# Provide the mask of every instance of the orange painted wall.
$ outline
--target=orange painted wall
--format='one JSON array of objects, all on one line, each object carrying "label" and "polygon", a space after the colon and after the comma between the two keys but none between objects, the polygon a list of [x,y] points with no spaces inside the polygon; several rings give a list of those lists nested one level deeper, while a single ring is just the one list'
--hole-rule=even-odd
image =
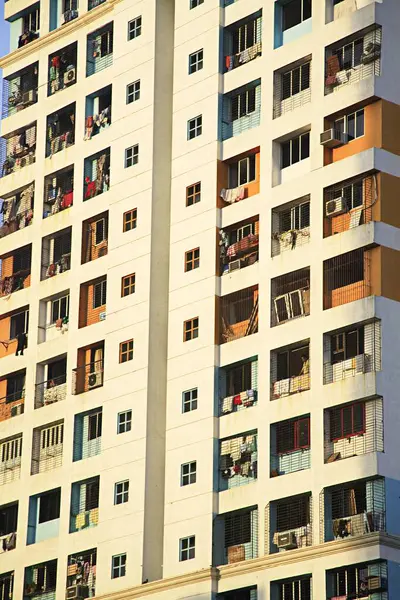
[{"label": "orange painted wall", "polygon": [[90,283],[81,285],[80,295],[79,316],[79,323],[78,327],[80,328],[96,323],[100,321],[100,314],[106,310],[106,304],[96,308],[93,308],[94,285],[99,282],[97,281]]}]

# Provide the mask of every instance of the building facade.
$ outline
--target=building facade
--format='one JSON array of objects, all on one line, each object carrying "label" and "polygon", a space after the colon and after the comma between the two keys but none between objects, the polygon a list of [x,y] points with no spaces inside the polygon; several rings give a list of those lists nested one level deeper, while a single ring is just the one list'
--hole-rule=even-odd
[{"label": "building facade", "polygon": [[400,167],[400,93],[397,61],[400,6],[396,0],[171,0],[41,0],[7,0],[4,15],[10,26],[10,53],[0,61],[4,76],[0,152],[0,600],[83,600],[91,597],[178,599],[193,597],[223,600],[397,600],[400,594],[400,474],[397,445],[399,371]]}]

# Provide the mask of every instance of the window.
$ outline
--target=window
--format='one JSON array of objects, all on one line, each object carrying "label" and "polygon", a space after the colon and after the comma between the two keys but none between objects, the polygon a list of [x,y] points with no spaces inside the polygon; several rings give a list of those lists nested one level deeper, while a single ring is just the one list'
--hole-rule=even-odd
[{"label": "window", "polygon": [[279,584],[279,600],[311,600],[311,579],[298,579],[293,581],[283,582]]},{"label": "window", "polygon": [[133,355],[134,341],[132,338],[131,340],[125,341],[120,343],[119,360],[120,364],[128,361],[133,360]]},{"label": "window", "polygon": [[182,464],[181,467],[181,486],[184,486],[196,483],[196,475],[197,465],[196,461],[191,461],[193,462]]},{"label": "window", "polygon": [[[347,210],[363,206],[363,180],[359,180],[347,185],[345,185],[342,187],[335,188],[333,192],[333,199],[341,198],[341,197],[345,198]],[[367,194],[367,190],[365,193]]]},{"label": "window", "polygon": [[[11,533],[16,532],[17,527],[18,509],[18,503],[10,505],[1,507],[0,510],[0,536],[2,537]],[[0,580],[0,590],[1,588],[1,578]]]},{"label": "window", "polygon": [[194,388],[183,392],[182,397],[182,413],[186,413],[197,409],[198,403],[198,388]]},{"label": "window", "polygon": [[367,510],[367,497],[366,482],[357,482],[348,487],[342,487],[332,490],[331,504],[332,506],[332,519],[334,520],[339,519],[357,514],[361,514]]},{"label": "window", "polygon": [[331,341],[331,362],[334,364],[349,359],[353,358],[364,353],[364,328],[362,327],[355,330],[333,334]]},{"label": "window", "polygon": [[126,559],[127,557],[125,553],[124,554],[116,555],[112,557],[112,570],[111,577],[112,579],[121,577],[125,576],[126,572]]},{"label": "window", "polygon": [[57,519],[60,517],[60,488],[40,495],[38,500],[39,504],[39,515],[38,524]]},{"label": "window", "polygon": [[201,49],[189,55],[189,74],[192,74],[202,69],[203,69],[203,49]]},{"label": "window", "polygon": [[142,17],[140,16],[128,22],[128,41],[130,41],[140,36],[142,31]]},{"label": "window", "polygon": [[334,129],[342,134],[344,134],[343,137],[350,141],[363,136],[364,134],[364,109],[355,112],[347,115],[339,119],[334,122]]},{"label": "window", "polygon": [[51,310],[52,318],[51,323],[55,323],[58,319],[62,319],[69,316],[69,295],[67,295],[52,301],[52,306]]},{"label": "window", "polygon": [[102,434],[102,412],[98,412],[89,415],[88,424],[88,439],[89,441],[100,438]]},{"label": "window", "polygon": [[122,277],[121,292],[121,297],[125,297],[131,294],[135,293],[135,273]]},{"label": "window", "polygon": [[236,55],[253,46],[257,43],[261,41],[259,33],[261,30],[261,18],[256,18],[244,24],[237,28],[233,31],[232,40],[232,55]]},{"label": "window", "polygon": [[191,9],[195,8],[204,3],[204,0],[190,0],[190,9]]},{"label": "window", "polygon": [[118,413],[117,424],[117,434],[119,434],[131,431],[132,423],[132,410],[128,410],[123,412]]},{"label": "window", "polygon": [[308,200],[307,202],[301,203],[279,213],[279,231],[280,233],[292,230],[300,230],[310,226],[310,203]]},{"label": "window", "polygon": [[[350,598],[367,598],[371,597],[369,593],[369,581],[377,577],[380,582],[384,571],[380,566],[378,562],[374,564],[348,567],[335,570],[332,574],[332,589],[337,597]],[[386,580],[382,577],[382,583]],[[382,589],[386,589],[384,583]],[[384,596],[387,594],[380,594]]]},{"label": "window", "polygon": [[331,417],[330,421],[331,425],[331,441],[347,438],[357,435],[363,435],[365,432],[365,403],[357,403],[349,406],[339,407],[331,410]]},{"label": "window", "polygon": [[306,132],[281,144],[281,168],[283,169],[309,157],[310,153],[310,132]]},{"label": "window", "polygon": [[201,135],[202,133],[202,115],[200,115],[188,121],[187,126],[187,139],[190,140]]},{"label": "window", "polygon": [[181,538],[179,542],[179,560],[182,561],[190,560],[195,558],[195,536],[189,536],[191,537]]},{"label": "window", "polygon": [[129,104],[134,102],[140,99],[140,84],[141,86],[140,79],[136,81],[127,85],[126,96],[126,103]]},{"label": "window", "polygon": [[230,236],[230,244],[233,244],[239,242],[250,235],[255,235],[255,223],[249,223],[237,229],[231,231]]},{"label": "window", "polygon": [[308,62],[290,71],[286,72],[281,75],[281,100],[284,100],[293,96],[300,92],[310,88],[310,69],[311,63]]},{"label": "window", "polygon": [[232,101],[231,111],[232,115],[231,118],[232,122],[250,114],[256,110],[256,86],[244,91],[237,95],[233,96]]},{"label": "window", "polygon": [[363,38],[351,42],[333,51],[332,54],[337,56],[339,61],[339,66],[340,70],[348,70],[353,68],[362,64],[361,58],[364,50],[364,42]]},{"label": "window", "polygon": [[84,484],[85,506],[85,511],[89,511],[99,507],[99,479],[98,477],[88,481]]},{"label": "window", "polygon": [[21,373],[13,376],[9,376],[6,381],[6,403],[14,402],[16,400],[23,398],[24,394],[25,378],[25,374]]},{"label": "window", "polygon": [[41,9],[37,8],[23,16],[23,26],[22,31],[31,31],[35,32],[39,31],[40,27],[40,10]]},{"label": "window", "polygon": [[304,417],[306,418],[293,419],[286,421],[277,424],[277,453],[282,454],[287,453],[302,449],[308,449],[310,446],[310,417]]},{"label": "window", "polygon": [[139,145],[135,145],[131,147],[130,147],[125,150],[125,168],[127,168],[137,164],[139,159]]},{"label": "window", "polygon": [[28,333],[29,314],[29,310],[25,310],[27,311],[20,312],[13,315],[10,320],[10,339],[15,339],[18,334],[22,332],[23,333]]},{"label": "window", "polygon": [[105,279],[95,284],[94,283],[93,296],[93,309],[100,308],[106,304],[107,286],[107,280]]},{"label": "window", "polygon": [[20,249],[15,251],[12,260],[12,272],[15,276],[19,271],[29,270],[31,265],[31,247]]},{"label": "window", "polygon": [[312,10],[311,6],[312,4],[312,0],[290,0],[292,1],[287,3],[282,6],[282,31],[285,31],[299,24],[307,19],[311,18]]},{"label": "window", "polygon": [[94,223],[95,229],[95,245],[99,245],[100,244],[106,240],[106,228],[105,219],[100,219]]},{"label": "window", "polygon": [[186,206],[190,206],[199,202],[200,202],[201,198],[201,182],[199,182],[194,184],[187,187],[186,190]]},{"label": "window", "polygon": [[200,249],[196,248],[185,253],[185,272],[187,272],[197,268],[200,266]]},{"label": "window", "polygon": [[190,319],[184,322],[184,329],[183,340],[184,342],[192,340],[198,337],[199,331],[199,319],[197,316],[196,318]]},{"label": "window", "polygon": [[229,165],[229,187],[234,188],[240,186],[245,185],[256,179],[256,156],[257,155],[253,154]]},{"label": "window", "polygon": [[137,209],[135,208],[124,213],[123,218],[123,232],[126,232],[136,228],[137,226]]},{"label": "window", "polygon": [[128,502],[129,498],[129,480],[128,480],[120,482],[116,483],[115,482],[114,504],[116,505]]},{"label": "window", "polygon": [[306,526],[310,521],[310,509],[309,496],[302,496],[298,497],[293,497],[288,500],[278,502],[276,508],[276,521],[277,525],[276,528],[278,532],[285,532],[292,529],[295,529]]}]

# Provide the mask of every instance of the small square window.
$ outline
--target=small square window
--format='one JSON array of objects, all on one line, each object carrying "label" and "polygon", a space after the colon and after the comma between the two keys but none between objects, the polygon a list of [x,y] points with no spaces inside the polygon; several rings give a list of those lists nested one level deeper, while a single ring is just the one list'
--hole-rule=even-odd
[{"label": "small square window", "polygon": [[204,0],[190,0],[190,9],[196,8],[197,7],[202,4],[203,4]]},{"label": "small square window", "polygon": [[125,168],[127,168],[137,164],[139,159],[139,145],[135,145],[131,147],[130,147],[125,150]]},{"label": "small square window", "polygon": [[121,297],[125,297],[134,293],[135,293],[135,273],[122,277],[121,292]]},{"label": "small square window", "polygon": [[191,319],[184,322],[184,326],[183,339],[184,342],[192,340],[198,337],[199,331],[199,318],[197,317],[192,319]]},{"label": "small square window", "polygon": [[142,25],[142,17],[140,16],[128,22],[128,41],[130,41],[140,36],[141,35]]},{"label": "small square window", "polygon": [[201,201],[201,182],[198,182],[192,185],[191,185],[186,188],[186,206],[190,206]]},{"label": "small square window", "polygon": [[93,295],[93,309],[99,308],[106,304],[107,288],[107,283],[106,279],[94,284]]},{"label": "small square window", "polygon": [[123,218],[123,232],[126,232],[136,228],[137,226],[137,209],[135,208],[124,213]]},{"label": "small square window", "polygon": [[193,460],[192,462],[183,464],[181,466],[181,486],[184,486],[196,483],[196,478],[197,462]]},{"label": "small square window", "polygon": [[202,69],[203,69],[203,49],[201,49],[189,55],[189,74],[192,74]]},{"label": "small square window", "polygon": [[187,124],[187,139],[190,140],[195,138],[201,135],[202,133],[202,115],[201,115],[189,120]]},{"label": "small square window", "polygon": [[128,361],[133,360],[134,339],[130,339],[132,340],[125,341],[120,343],[119,360],[120,364]]},{"label": "small square window", "polygon": [[198,405],[198,388],[194,388],[183,392],[182,397],[182,413],[186,413],[197,409]]},{"label": "small square window", "polygon": [[117,424],[117,434],[120,434],[131,431],[132,423],[132,410],[128,410],[123,412],[118,413]]},{"label": "small square window", "polygon": [[129,480],[124,481],[115,483],[114,494],[114,504],[116,505],[128,502],[129,498]]},{"label": "small square window", "polygon": [[126,553],[118,555],[114,555],[112,558],[112,570],[111,577],[112,579],[121,577],[125,576],[126,572],[126,560],[127,556]]},{"label": "small square window", "polygon": [[185,253],[185,272],[188,272],[199,267],[200,265],[200,249],[196,248]]},{"label": "small square window", "polygon": [[190,560],[195,558],[195,536],[188,537],[179,539],[179,560],[182,561]]},{"label": "small square window", "polygon": [[136,81],[127,85],[126,96],[126,103],[129,104],[134,102],[140,99],[140,84],[141,86],[140,79]]}]

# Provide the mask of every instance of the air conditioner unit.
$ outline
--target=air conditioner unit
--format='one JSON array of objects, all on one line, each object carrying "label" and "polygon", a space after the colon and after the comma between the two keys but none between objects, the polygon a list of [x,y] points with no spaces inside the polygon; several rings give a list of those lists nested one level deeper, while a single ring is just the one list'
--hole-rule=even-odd
[{"label": "air conditioner unit", "polygon": [[17,416],[23,414],[24,410],[24,404],[22,403],[15,405],[12,407],[11,408],[11,417]]},{"label": "air conditioner unit", "polygon": [[22,96],[22,102],[25,104],[31,103],[35,103],[37,100],[37,94],[36,90],[29,90],[31,91],[24,92]]},{"label": "air conditioner unit", "polygon": [[69,586],[66,590],[66,600],[83,600],[89,597],[89,586],[85,585],[78,584],[78,585]]},{"label": "air conditioner unit", "polygon": [[343,213],[347,211],[347,206],[346,201],[344,197],[340,197],[327,201],[325,208],[325,215],[328,217],[332,217]]},{"label": "air conditioner unit", "polygon": [[101,386],[102,384],[103,375],[102,372],[93,372],[95,373],[90,373],[88,377],[88,388],[90,389]]},{"label": "air conditioner unit", "polygon": [[239,258],[238,260],[232,261],[228,266],[228,272],[230,273],[234,271],[239,270],[241,267],[241,262]]},{"label": "air conditioner unit", "polygon": [[333,128],[331,128],[321,133],[320,138],[320,144],[326,147],[331,148],[335,148],[347,143],[347,136],[342,132]]},{"label": "air conditioner unit", "polygon": [[66,85],[70,85],[76,81],[76,70],[75,68],[71,68],[64,73],[64,84]]},{"label": "air conditioner unit", "polygon": [[282,533],[278,534],[277,544],[278,548],[287,549],[285,550],[297,548],[297,541],[296,536],[294,532],[284,532],[286,533]]},{"label": "air conditioner unit", "polygon": [[369,64],[377,59],[381,57],[381,45],[375,42],[371,42],[367,44],[361,57],[362,64]]}]

